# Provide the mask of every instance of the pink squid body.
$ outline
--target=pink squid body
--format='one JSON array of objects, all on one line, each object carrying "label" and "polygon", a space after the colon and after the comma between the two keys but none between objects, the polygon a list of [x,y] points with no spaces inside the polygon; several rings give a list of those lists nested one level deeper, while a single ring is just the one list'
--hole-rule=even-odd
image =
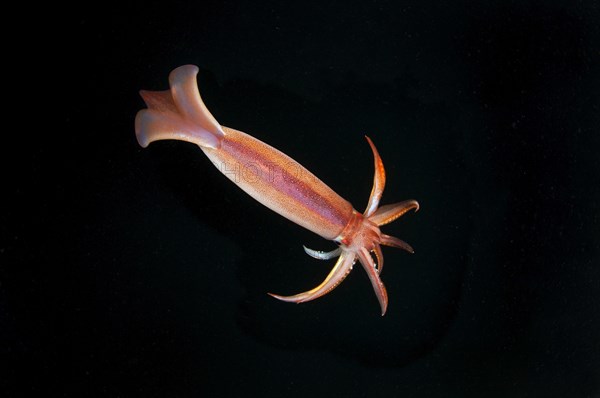
[{"label": "pink squid body", "polygon": [[294,160],[278,150],[247,134],[223,126],[224,136],[218,149],[201,148],[218,169],[247,193],[262,204],[299,225],[331,241],[338,236],[351,218],[353,211],[352,205],[340,196],[314,175]]},{"label": "pink squid body", "polygon": [[[378,207],[385,183],[385,173],[382,162],[373,143],[367,138],[375,156],[375,179],[367,209],[363,215],[353,209],[352,205],[296,161],[273,147],[245,133],[220,125],[209,112],[199,94],[196,79],[198,68],[191,65],[185,65],[174,70],[169,77],[171,89],[167,91],[140,91],[148,108],[138,112],[135,123],[137,140],[143,148],[155,140],[172,139],[187,141],[198,145],[217,168],[244,191],[267,207],[297,224],[327,239],[336,241],[339,247],[331,252],[324,253],[304,248],[310,256],[324,260],[339,256],[337,263],[323,283],[312,290],[292,296],[271,295],[283,301],[300,302],[310,301],[327,293],[337,286],[351,270],[357,258],[366,270],[372,283],[384,314],[387,307],[387,293],[379,277],[383,266],[383,257],[379,244],[397,247],[412,252],[412,248],[401,240],[381,233],[378,226],[391,222],[411,209],[418,210],[418,202],[411,200],[387,206]],[[371,253],[375,254],[377,262],[373,260]]]}]

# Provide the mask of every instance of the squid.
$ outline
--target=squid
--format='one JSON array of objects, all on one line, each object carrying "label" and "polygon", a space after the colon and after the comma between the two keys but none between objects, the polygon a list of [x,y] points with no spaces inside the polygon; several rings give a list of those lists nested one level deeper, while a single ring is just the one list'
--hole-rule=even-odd
[{"label": "squid", "polygon": [[245,133],[219,124],[206,107],[200,95],[196,78],[199,68],[193,65],[184,65],[173,70],[169,76],[169,91],[139,91],[148,109],[139,110],[135,119],[135,131],[138,143],[145,148],[155,140],[180,140],[196,144],[219,170],[245,192],[265,206],[295,223],[337,244],[337,249],[327,252],[318,251],[304,247],[305,252],[310,256],[320,260],[328,260],[337,257],[337,261],[323,282],[313,289],[298,294],[287,296],[269,293],[272,297],[287,302],[302,303],[316,299],[330,292],[344,280],[358,260],[367,273],[380,305],[382,316],[386,313],[388,302],[387,291],[380,277],[384,263],[381,245],[390,246],[414,253],[412,247],[404,241],[381,232],[380,227],[392,222],[411,210],[417,211],[419,207],[417,200],[407,200],[393,204],[379,206],[385,185],[386,175],[382,160],[372,140],[365,136],[373,154],[375,171],[373,185],[365,211],[361,213],[317,177],[293,159],[275,148]]}]

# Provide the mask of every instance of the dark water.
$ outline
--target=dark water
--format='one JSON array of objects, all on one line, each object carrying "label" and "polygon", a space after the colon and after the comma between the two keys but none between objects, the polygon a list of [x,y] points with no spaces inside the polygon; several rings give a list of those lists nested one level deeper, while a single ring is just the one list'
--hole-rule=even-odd
[{"label": "dark water", "polygon": [[[5,397],[16,391],[61,396],[153,397],[326,396],[367,397],[600,397],[600,82],[600,12],[597,2],[418,2],[302,3],[286,5],[270,2],[249,5],[201,1],[129,5],[77,11],[59,45],[69,55],[58,60],[63,73],[48,79],[69,97],[58,105],[56,130],[62,132],[27,142],[23,178],[10,179],[9,204],[2,211],[0,254],[0,353],[8,366],[0,375]],[[195,146],[179,142],[158,142],[143,150],[136,144],[132,119],[143,106],[138,89],[166,89],[168,72],[187,62],[200,66],[199,85],[206,104],[220,123],[249,133],[295,158],[362,211],[372,184],[372,156],[363,136],[368,133],[380,150],[388,175],[383,204],[413,198],[421,202],[421,210],[382,228],[412,244],[415,255],[386,247],[383,277],[391,303],[383,319],[366,274],[359,266],[333,293],[302,306],[279,302],[265,293],[294,294],[316,286],[334,265],[306,257],[300,245],[327,251],[335,247],[256,203],[222,176]]]}]

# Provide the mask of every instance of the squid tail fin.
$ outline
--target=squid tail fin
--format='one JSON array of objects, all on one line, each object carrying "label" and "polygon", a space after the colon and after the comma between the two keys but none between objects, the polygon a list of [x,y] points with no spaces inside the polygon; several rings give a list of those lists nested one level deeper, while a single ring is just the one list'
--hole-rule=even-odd
[{"label": "squid tail fin", "polygon": [[147,147],[152,141],[171,139],[186,141],[193,143],[205,148],[219,148],[224,133],[220,125],[208,110],[203,102],[198,89],[196,78],[199,68],[193,65],[184,65],[173,70],[169,76],[170,90],[162,91],[139,91],[148,108],[138,112],[135,119],[135,129],[138,142],[142,147]]}]

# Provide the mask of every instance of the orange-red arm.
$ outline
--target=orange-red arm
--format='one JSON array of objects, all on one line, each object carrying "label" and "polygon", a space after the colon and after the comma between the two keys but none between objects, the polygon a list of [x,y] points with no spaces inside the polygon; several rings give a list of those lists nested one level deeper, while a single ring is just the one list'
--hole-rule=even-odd
[{"label": "orange-red arm", "polygon": [[[197,144],[219,170],[243,190],[265,206],[309,230],[338,244],[339,248],[326,254],[305,248],[307,254],[320,259],[328,259],[339,255],[339,259],[326,279],[317,287],[304,293],[292,296],[270,295],[284,301],[299,302],[310,301],[327,293],[337,286],[351,270],[357,258],[366,270],[380,303],[382,314],[386,311],[388,301],[386,290],[379,277],[383,264],[383,257],[380,244],[402,248],[412,252],[412,248],[402,240],[380,233],[379,226],[390,222],[412,209],[418,210],[418,202],[411,200],[378,208],[385,184],[385,173],[382,161],[372,141],[367,137],[375,158],[375,172],[374,183],[366,212],[362,214],[353,209],[352,205],[301,165],[280,151],[245,133],[220,125],[209,112],[201,99],[196,82],[197,66],[185,65],[174,70],[169,77],[171,90],[158,92],[140,91],[149,109],[138,111],[135,124],[138,142],[144,147],[155,140],[170,139],[182,140]],[[375,253],[377,264],[373,259],[371,252]]]}]

